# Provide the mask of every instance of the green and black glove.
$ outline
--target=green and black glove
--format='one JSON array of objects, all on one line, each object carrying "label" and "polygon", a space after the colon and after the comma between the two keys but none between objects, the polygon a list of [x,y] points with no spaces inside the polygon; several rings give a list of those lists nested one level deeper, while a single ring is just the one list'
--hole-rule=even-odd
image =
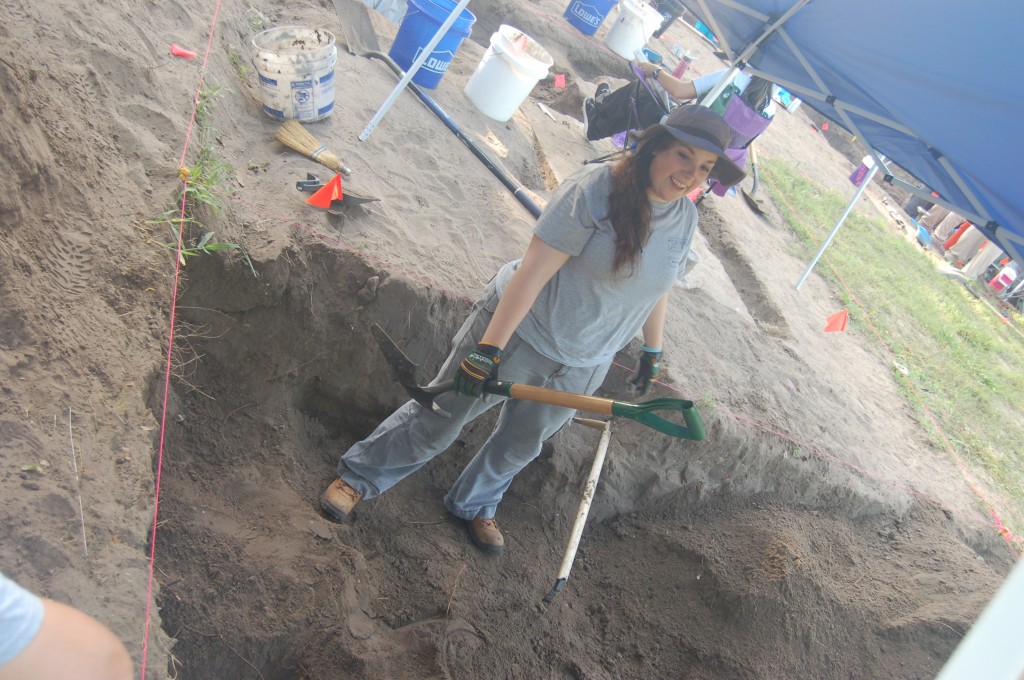
[{"label": "green and black glove", "polygon": [[497,380],[499,366],[501,359],[501,349],[488,343],[479,343],[474,350],[470,351],[462,361],[454,380],[455,392],[478,398],[482,396],[485,383],[489,380]]},{"label": "green and black glove", "polygon": [[652,348],[644,347],[640,359],[636,374],[630,379],[628,383],[630,391],[640,396],[646,395],[650,391],[651,385],[654,379],[660,372],[660,366],[661,350]]}]

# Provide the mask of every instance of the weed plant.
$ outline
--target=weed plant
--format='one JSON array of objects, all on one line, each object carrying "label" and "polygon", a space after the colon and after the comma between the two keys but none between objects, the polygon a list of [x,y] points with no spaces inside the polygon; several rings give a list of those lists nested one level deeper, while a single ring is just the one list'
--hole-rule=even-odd
[{"label": "weed plant", "polygon": [[225,243],[214,240],[214,232],[206,228],[200,218],[206,212],[216,215],[220,211],[227,184],[236,176],[232,166],[217,159],[213,147],[214,132],[210,120],[218,99],[224,91],[218,86],[202,90],[197,98],[195,118],[200,146],[194,164],[182,171],[183,186],[178,191],[175,201],[179,207],[184,197],[184,217],[180,207],[171,208],[150,223],[166,224],[174,238],[173,242],[159,244],[179,253],[179,263],[185,267],[189,258],[221,251],[237,252],[242,256],[254,276],[258,275],[248,255],[239,244]]},{"label": "weed plant", "polygon": [[[878,344],[868,320],[894,355],[894,361],[907,369],[907,381],[894,363],[893,374],[899,389],[935,446],[945,451],[947,440],[981,479],[988,479],[1012,507],[1000,509],[1016,535],[1024,533],[1024,422],[1021,409],[1024,392],[1024,338],[1018,328],[970,293],[964,285],[938,272],[939,255],[928,253],[880,218],[853,210],[815,270],[836,284],[838,294],[850,312],[850,329],[864,332],[869,343]],[[810,262],[850,199],[822,187],[778,159],[762,159],[768,185],[783,216],[803,244],[803,256]],[[931,417],[935,418],[942,432],[936,430]]]}]

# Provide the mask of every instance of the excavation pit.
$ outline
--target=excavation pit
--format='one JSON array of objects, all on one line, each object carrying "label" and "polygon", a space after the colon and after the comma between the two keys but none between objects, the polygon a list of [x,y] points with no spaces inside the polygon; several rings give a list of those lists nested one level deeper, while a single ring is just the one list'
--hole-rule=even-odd
[{"label": "excavation pit", "polygon": [[[900,562],[926,559],[961,565],[963,579],[984,560],[972,550],[943,540],[943,511],[923,503],[898,510],[869,484],[830,472],[829,462],[789,452],[784,442],[739,428],[709,409],[706,442],[674,440],[631,422],[616,419],[604,475],[567,587],[550,606],[540,602],[554,582],[597,441],[596,431],[571,425],[548,442],[539,458],[516,478],[498,513],[510,547],[496,560],[469,544],[463,524],[447,515],[440,499],[494,424],[491,413],[470,424],[452,448],[381,497],[359,505],[350,524],[333,524],[318,510],[318,495],[333,478],[338,455],[405,400],[369,332],[370,323],[382,324],[430,379],[447,351],[449,338],[470,308],[468,301],[378,269],[352,254],[316,245],[259,265],[260,281],[212,257],[194,266],[181,303],[183,328],[171,397],[157,550],[163,627],[174,640],[172,670],[180,678],[262,678],[591,677],[840,677],[839,669],[859,668],[865,677],[924,677],[950,654],[968,622],[936,611],[943,589],[910,595],[899,586]],[[629,372],[613,369],[601,392],[615,398]],[[629,347],[616,363],[631,363]]]}]

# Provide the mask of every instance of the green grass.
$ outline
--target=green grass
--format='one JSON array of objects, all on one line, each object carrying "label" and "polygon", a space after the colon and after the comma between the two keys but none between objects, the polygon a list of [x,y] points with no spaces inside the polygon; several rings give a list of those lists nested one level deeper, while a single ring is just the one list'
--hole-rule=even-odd
[{"label": "green grass", "polygon": [[[895,360],[909,369],[909,388],[894,366],[893,379],[935,446],[945,451],[946,438],[959,453],[967,465],[989,480],[1012,507],[999,508],[1014,534],[1024,534],[1024,416],[1021,408],[1024,391],[1024,338],[1018,333],[1020,317],[1014,314],[1010,326],[963,286],[936,271],[936,261],[881,218],[854,209],[814,271],[835,283],[836,289],[850,313],[851,327],[863,332],[869,343],[880,344],[866,317],[895,356]],[[762,164],[771,181],[766,183],[785,219],[803,244],[802,257],[811,260],[851,198],[817,185],[778,159],[763,159]],[[943,434],[936,431],[921,402],[938,422]],[[973,287],[983,293],[986,286]]]},{"label": "green grass", "polygon": [[[235,171],[232,166],[217,159],[213,146],[215,131],[211,124],[211,118],[219,99],[225,91],[220,87],[211,87],[201,91],[196,102],[196,120],[200,144],[194,163],[182,171],[183,186],[179,189],[175,197],[175,207],[164,212],[149,223],[167,226],[173,238],[171,243],[158,243],[163,247],[177,252],[181,266],[186,266],[188,258],[224,251],[229,258],[240,253],[254,277],[259,276],[242,245],[214,241],[214,233],[203,224],[201,216],[208,213],[215,215],[221,210],[224,196],[228,193],[227,185],[235,178]],[[184,196],[184,216],[180,207]],[[179,240],[182,247],[178,251]]]},{"label": "green grass", "polygon": [[240,80],[246,80],[249,75],[253,73],[253,69],[250,66],[239,53],[232,51],[229,54],[229,60]]}]

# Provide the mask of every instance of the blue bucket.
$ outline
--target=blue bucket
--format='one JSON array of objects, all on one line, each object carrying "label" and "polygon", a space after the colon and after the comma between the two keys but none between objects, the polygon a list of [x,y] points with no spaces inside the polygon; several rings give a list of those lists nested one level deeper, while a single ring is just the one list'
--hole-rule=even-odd
[{"label": "blue bucket", "polygon": [[569,23],[585,35],[589,36],[593,35],[611,10],[616,4],[618,0],[572,0],[563,15]]},{"label": "blue bucket", "polygon": [[[408,0],[408,8],[388,55],[404,70],[408,70],[448,17],[457,8],[457,3],[450,0]],[[436,87],[449,65],[464,38],[469,36],[476,17],[465,8],[412,78],[412,82],[422,87],[430,89]]]}]

